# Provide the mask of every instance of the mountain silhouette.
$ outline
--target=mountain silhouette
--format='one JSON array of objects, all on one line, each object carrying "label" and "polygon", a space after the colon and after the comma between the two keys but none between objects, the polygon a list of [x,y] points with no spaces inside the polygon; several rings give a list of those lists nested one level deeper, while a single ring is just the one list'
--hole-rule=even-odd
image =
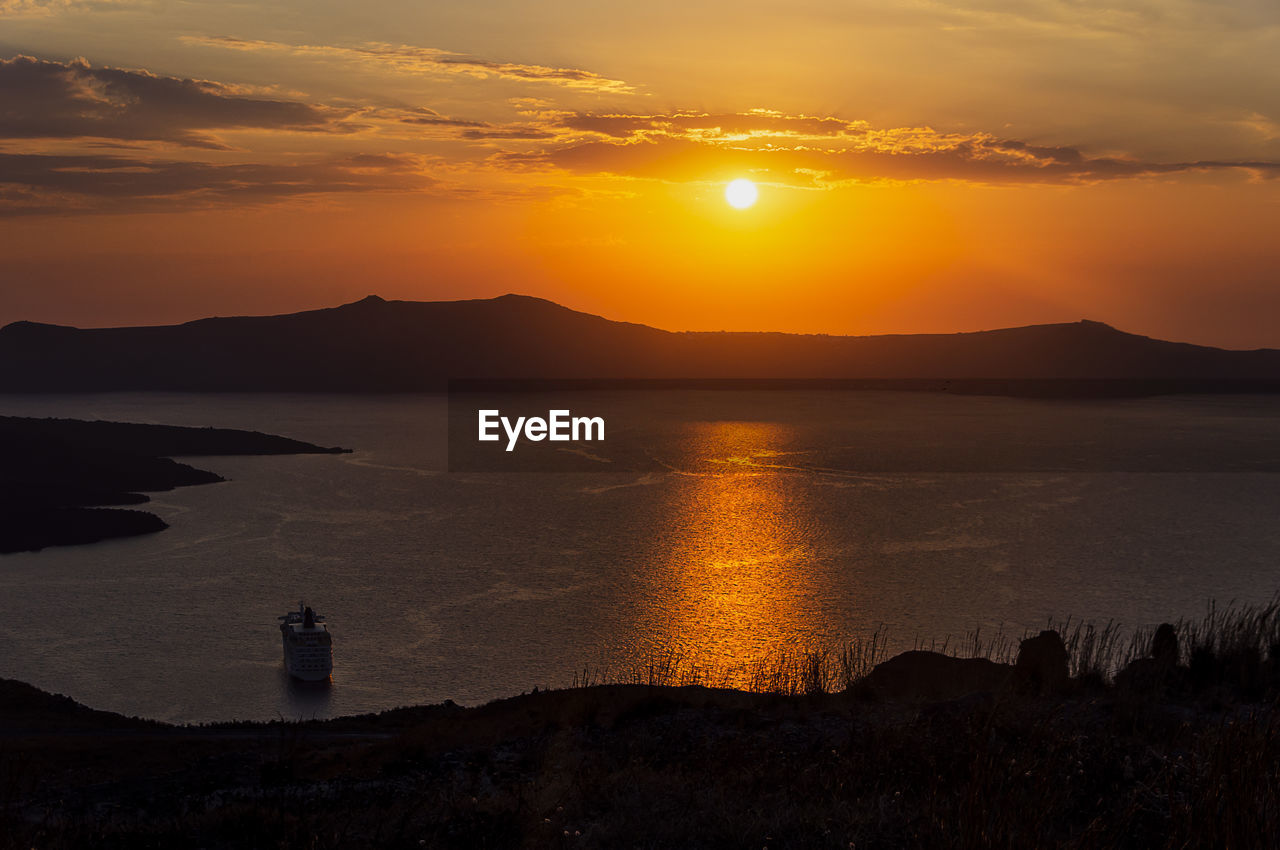
[{"label": "mountain silhouette", "polygon": [[375,296],[337,307],[273,316],[210,318],[169,326],[87,329],[20,321],[0,329],[0,392],[149,390],[386,392],[444,389],[449,379],[609,381],[870,381],[910,382],[1089,381],[1162,382],[1173,388],[1245,387],[1275,389],[1280,383],[1280,350],[1235,351],[1159,340],[1123,332],[1095,320],[967,333],[858,336],[739,332],[671,332],[574,311],[544,299],[506,294],[498,298],[440,302],[387,301]]}]

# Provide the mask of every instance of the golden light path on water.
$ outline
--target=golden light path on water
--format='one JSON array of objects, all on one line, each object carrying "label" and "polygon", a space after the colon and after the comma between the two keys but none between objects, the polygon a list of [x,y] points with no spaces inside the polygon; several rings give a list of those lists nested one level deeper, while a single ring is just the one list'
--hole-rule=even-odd
[{"label": "golden light path on water", "polygon": [[729,686],[748,686],[754,673],[781,651],[810,645],[809,626],[814,622],[813,521],[801,492],[803,479],[769,466],[788,427],[773,422],[707,422],[691,428],[685,455],[697,472],[687,472],[666,508],[662,527],[655,529],[657,567],[650,603],[645,605],[640,638],[650,653],[678,668],[681,676]]}]

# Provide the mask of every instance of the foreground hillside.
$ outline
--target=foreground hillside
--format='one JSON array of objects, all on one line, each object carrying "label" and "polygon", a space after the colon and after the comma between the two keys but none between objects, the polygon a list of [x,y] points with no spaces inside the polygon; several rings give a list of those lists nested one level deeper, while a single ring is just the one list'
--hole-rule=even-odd
[{"label": "foreground hillside", "polygon": [[[1059,648],[1014,665],[913,652],[891,660],[833,694],[806,673],[778,694],[686,687],[614,685],[536,692],[466,710],[450,703],[323,722],[171,727],[95,712],[15,682],[0,681],[0,848],[125,847],[281,848],[414,847],[642,848],[1165,847],[1270,847],[1280,826],[1280,724],[1274,701],[1280,690],[1275,661],[1245,644],[1266,634],[1240,618],[1180,651],[1157,633],[1150,657],[1134,660],[1113,684],[1089,670],[1069,679]],[[1073,668],[1085,657],[1073,643]]]},{"label": "foreground hillside", "polygon": [[[1234,351],[1150,339],[1090,321],[966,333],[850,337],[772,333],[676,333],[577,312],[541,299],[511,295],[493,299],[444,302],[388,302],[374,296],[339,307],[275,316],[209,318],[174,326],[84,329],[16,321],[0,330],[0,392],[42,392],[127,390],[368,392],[442,390],[450,379],[655,380],[800,380],[926,382],[917,388],[999,392],[1020,391],[992,381],[1138,381],[1129,391],[1280,389],[1280,350]],[[948,387],[938,381],[977,382]]]}]

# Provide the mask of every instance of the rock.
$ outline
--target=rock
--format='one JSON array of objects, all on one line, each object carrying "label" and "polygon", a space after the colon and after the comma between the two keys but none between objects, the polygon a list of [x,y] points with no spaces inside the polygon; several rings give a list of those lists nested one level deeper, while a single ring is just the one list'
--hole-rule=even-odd
[{"label": "rock", "polygon": [[1020,685],[1030,692],[1040,694],[1051,694],[1063,691],[1069,684],[1068,653],[1059,633],[1053,630],[1043,630],[1037,637],[1021,640],[1015,668]]},{"label": "rock", "polygon": [[1168,623],[1163,623],[1157,629],[1152,639],[1149,657],[1135,659],[1116,675],[1115,683],[1118,690],[1125,693],[1150,696],[1163,695],[1177,684],[1181,684],[1186,675],[1185,671],[1178,667],[1179,653],[1179,643],[1175,627]]},{"label": "rock", "polygon": [[907,701],[933,701],[955,699],[972,693],[997,691],[1006,686],[1013,676],[1013,667],[980,658],[963,659],[927,651],[909,651],[877,665],[864,680],[864,686],[871,694],[884,699]]}]

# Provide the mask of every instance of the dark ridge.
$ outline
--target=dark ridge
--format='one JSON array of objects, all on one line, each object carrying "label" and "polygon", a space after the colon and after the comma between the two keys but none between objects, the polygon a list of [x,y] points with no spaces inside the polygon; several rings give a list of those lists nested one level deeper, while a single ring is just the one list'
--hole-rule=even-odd
[{"label": "dark ridge", "polygon": [[0,330],[0,392],[59,392],[128,390],[382,392],[443,390],[451,379],[506,380],[831,381],[961,382],[985,392],[1022,392],[1030,382],[1127,382],[1139,392],[1275,390],[1280,379],[1280,350],[1238,351],[1159,340],[1123,332],[1096,320],[965,333],[868,336],[838,336],[732,332],[670,332],[578,312],[539,298],[510,294],[496,298],[445,302],[386,301],[376,296],[336,307],[272,316],[209,318],[171,326],[83,329],[18,321]]},{"label": "dark ridge", "polygon": [[127,717],[116,713],[92,709],[64,695],[50,693],[20,681],[0,678],[0,728],[12,734],[13,730],[41,731],[159,729],[165,725],[156,721]]}]

